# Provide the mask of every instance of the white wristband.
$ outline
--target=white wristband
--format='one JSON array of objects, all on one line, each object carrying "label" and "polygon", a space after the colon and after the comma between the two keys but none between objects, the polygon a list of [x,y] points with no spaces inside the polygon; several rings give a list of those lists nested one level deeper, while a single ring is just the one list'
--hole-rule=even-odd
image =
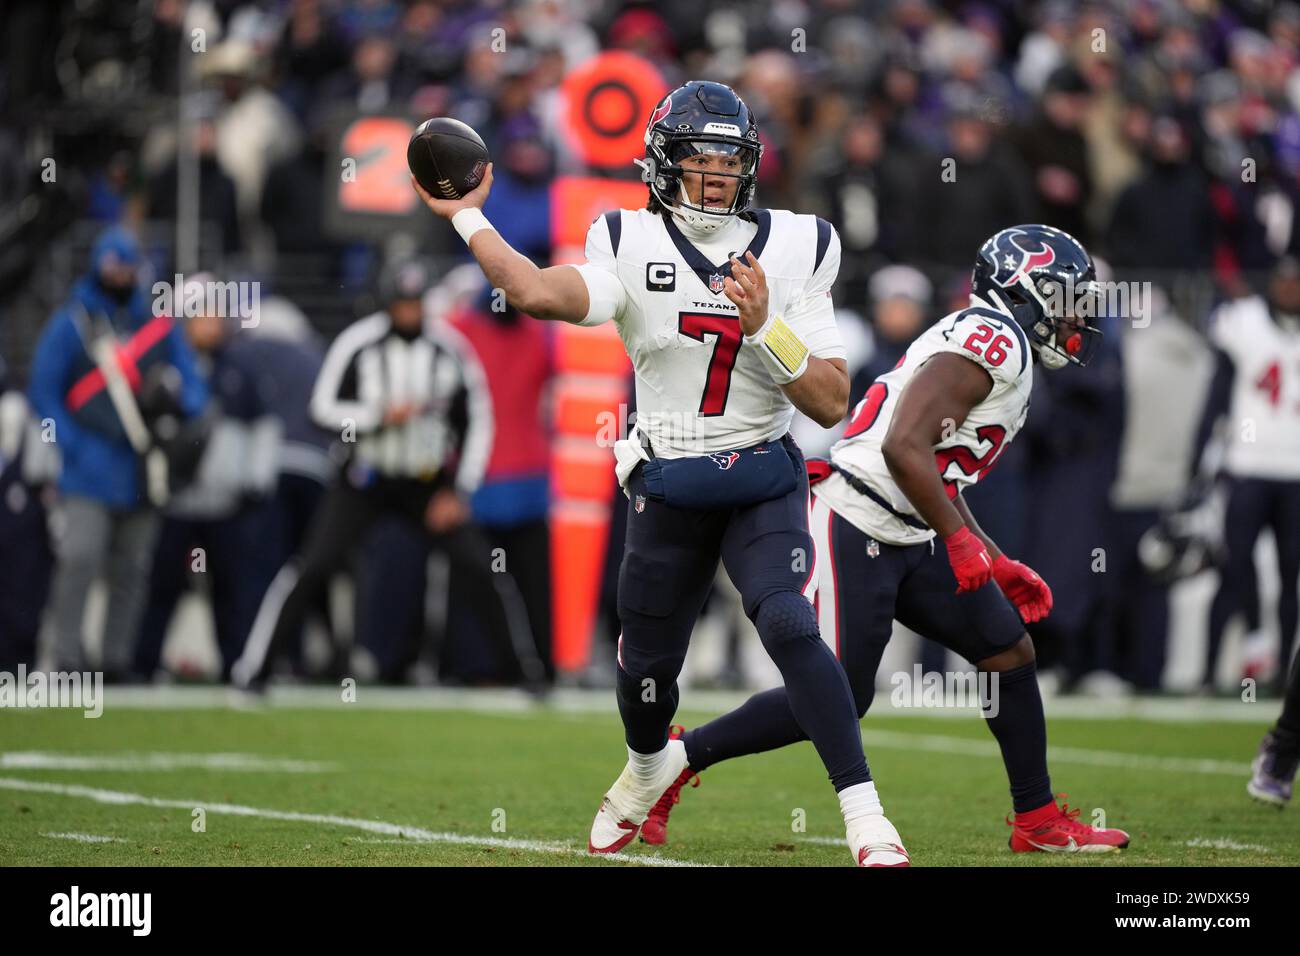
[{"label": "white wristband", "polygon": [[479,207],[467,207],[454,214],[450,221],[453,226],[464,242],[468,245],[471,237],[481,229],[494,229]]},{"label": "white wristband", "polygon": [[746,343],[757,347],[772,378],[779,385],[789,384],[801,376],[807,369],[809,352],[806,344],[778,313],[769,317],[756,333],[745,337]]}]

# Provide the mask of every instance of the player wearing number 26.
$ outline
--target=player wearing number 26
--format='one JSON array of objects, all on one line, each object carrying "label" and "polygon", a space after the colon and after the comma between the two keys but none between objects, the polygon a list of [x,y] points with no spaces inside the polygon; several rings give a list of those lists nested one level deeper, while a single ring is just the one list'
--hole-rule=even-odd
[{"label": "player wearing number 26", "polygon": [[[843,663],[861,716],[873,702],[877,670],[895,620],[964,656],[981,671],[984,716],[999,744],[1010,784],[1014,816],[1010,845],[1015,852],[1104,852],[1128,846],[1127,833],[1078,821],[1079,811],[1058,806],[1049,781],[1044,713],[1036,678],[1033,644],[1024,626],[1050,613],[1052,591],[1034,571],[1004,555],[979,527],[960,495],[962,489],[980,480],[1026,421],[1034,367],[1057,369],[1087,362],[1100,337],[1083,317],[1099,314],[1094,265],[1084,248],[1069,235],[1047,226],[1028,225],[1001,230],[980,248],[973,274],[971,304],[939,321],[912,344],[896,367],[873,382],[828,462],[812,463],[814,504],[811,521],[818,554],[817,593],[821,632]],[[805,739],[781,688],[756,695],[736,711],[682,735],[690,774],[727,758],[766,751]],[[667,816],[680,797],[680,786],[658,801],[643,832],[651,842],[665,843]],[[1043,501],[1043,521],[1061,502]],[[749,728],[738,746],[733,725]]]},{"label": "player wearing number 26", "polygon": [[617,853],[635,838],[655,803],[686,769],[685,747],[668,733],[678,702],[677,680],[691,633],[721,560],[741,593],[744,607],[785,681],[788,711],[813,742],[840,799],[852,861],[863,866],[905,866],[909,862],[897,832],[885,817],[864,756],[855,708],[844,673],[818,632],[816,613],[806,594],[812,583],[813,547],[808,528],[808,483],[802,455],[788,432],[795,408],[829,428],[846,414],[849,381],[830,296],[839,266],[840,242],[832,226],[816,217],[753,207],[762,144],[755,119],[735,91],[718,83],[692,81],[664,96],[648,119],[641,170],[650,195],[646,209],[613,211],[597,218],[588,231],[585,264],[540,269],[508,247],[480,212],[492,175],[461,200],[440,200],[420,191],[430,210],[451,220],[488,278],[523,313],[589,327],[612,321],[634,366],[639,414],[634,432],[615,446],[616,474],[629,500],[628,532],[619,583],[620,636],[616,694],[627,746],[627,765],[599,804],[590,832],[591,853]]}]

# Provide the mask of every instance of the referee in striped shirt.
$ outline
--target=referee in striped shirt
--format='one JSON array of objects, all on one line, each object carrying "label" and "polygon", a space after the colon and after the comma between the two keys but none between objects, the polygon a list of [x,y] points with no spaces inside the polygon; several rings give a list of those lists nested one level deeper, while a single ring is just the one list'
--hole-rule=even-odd
[{"label": "referee in striped shirt", "polygon": [[330,346],[313,391],[310,414],[320,426],[338,435],[348,459],[316,515],[302,553],[280,571],[265,595],[241,657],[232,668],[233,683],[246,689],[262,690],[276,656],[301,629],[307,610],[317,603],[373,523],[384,514],[394,514],[426,529],[432,546],[447,553],[466,596],[479,610],[499,657],[512,663],[516,678],[537,686],[545,675],[535,653],[524,607],[512,580],[492,570],[487,542],[468,520],[468,498],[481,482],[492,446],[491,394],[470,348],[453,328],[426,323],[422,300],[432,281],[427,267],[415,259],[390,264],[381,277],[380,289],[385,308],[348,326]]}]

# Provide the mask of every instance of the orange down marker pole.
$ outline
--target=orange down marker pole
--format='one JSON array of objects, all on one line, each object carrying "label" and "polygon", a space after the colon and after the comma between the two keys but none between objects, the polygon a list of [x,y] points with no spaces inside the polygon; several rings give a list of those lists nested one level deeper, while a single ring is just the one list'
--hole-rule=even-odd
[{"label": "orange down marker pole", "polygon": [[[557,670],[572,672],[586,668],[589,659],[612,508],[623,503],[615,498],[613,439],[624,437],[626,412],[623,407],[631,384],[631,368],[615,326],[608,323],[593,329],[561,324],[557,331],[557,377],[554,390],[555,448],[552,460],[551,552],[554,619],[553,651]],[[602,169],[626,169],[644,153],[644,125],[668,87],[653,65],[632,54],[616,51],[594,56],[567,75],[561,87],[567,119],[563,125],[572,147],[588,165]],[[586,232],[595,217],[614,209],[644,207],[647,191],[643,182],[595,177],[562,177],[553,183],[551,195],[553,263],[583,262]]]}]

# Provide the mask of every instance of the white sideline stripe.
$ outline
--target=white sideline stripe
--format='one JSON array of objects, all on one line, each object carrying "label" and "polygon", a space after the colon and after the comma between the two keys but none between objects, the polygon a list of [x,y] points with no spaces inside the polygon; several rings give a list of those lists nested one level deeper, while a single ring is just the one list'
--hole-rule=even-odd
[{"label": "white sideline stripe", "polygon": [[[1173,772],[1233,776],[1250,775],[1250,763],[1204,758],[1157,756],[1067,747],[1048,746],[1049,761],[1108,767],[1119,767],[1140,770],[1160,770]],[[1001,752],[996,742],[948,736],[871,730],[863,728],[862,738],[870,756],[870,747],[915,751],[919,750],[956,755],[1001,758]]]},{"label": "white sideline stripe", "polygon": [[[508,849],[526,849],[538,852],[552,852],[566,855],[589,856],[587,852],[565,843],[555,842],[499,839],[491,842],[476,839],[463,841],[480,845],[501,846]],[[712,867],[716,865],[669,859],[653,853],[648,853],[635,856],[614,856],[608,857],[612,862],[629,863],[644,865],[676,867]],[[412,845],[418,841],[407,839],[383,838],[346,838],[344,842],[348,844],[385,845]]]},{"label": "white sideline stripe", "polygon": [[42,832],[40,835],[48,838],[69,840],[79,842],[96,844],[101,843],[116,843],[125,841],[119,838],[108,836],[71,832],[60,833],[50,832]]},{"label": "white sideline stripe", "polygon": [[[215,803],[202,800],[178,800],[76,785],[67,785],[0,777],[0,789],[5,789],[77,797],[118,806],[135,805],[191,811],[199,807],[209,813],[350,828],[413,842],[455,844],[552,853],[574,856],[587,856],[586,850],[560,843],[477,836],[434,831],[375,820],[259,808],[235,804]],[[639,865],[692,867],[709,865],[665,858],[657,855],[609,856],[611,861]]]},{"label": "white sideline stripe", "polygon": [[847,843],[846,838],[820,837],[812,836],[814,837],[801,837],[797,838],[799,842],[826,846],[847,847]]},{"label": "white sideline stripe", "polygon": [[1256,844],[1242,843],[1226,838],[1203,838],[1199,837],[1185,842],[1186,847],[1197,848],[1205,848],[1225,850],[1257,852],[1267,854],[1272,852],[1270,848]]},{"label": "white sideline stripe", "polygon": [[[612,689],[560,688],[541,704],[523,690],[434,687],[401,687],[357,686],[355,702],[343,703],[339,687],[273,685],[265,697],[240,696],[225,686],[158,686],[111,686],[104,689],[105,708],[144,710],[169,709],[187,710],[238,709],[261,711],[281,709],[330,710],[334,709],[505,712],[525,714],[588,713],[611,714]],[[1248,704],[1232,699],[1178,698],[1105,698],[1047,695],[1043,701],[1048,718],[1095,721],[1132,720],[1177,723],[1225,722],[1257,724],[1262,730],[1275,717],[1270,701]],[[889,705],[889,686],[880,688],[867,725],[873,716],[969,720],[979,715],[975,708],[896,708]],[[744,703],[754,691],[721,691],[684,690],[682,711],[722,714]]]},{"label": "white sideline stripe", "polygon": [[116,754],[76,754],[30,751],[0,752],[0,770],[56,770],[161,771],[181,769],[198,769],[228,771],[294,773],[322,773],[339,769],[338,765],[331,763],[264,756],[244,753],[207,753],[127,752]]}]

